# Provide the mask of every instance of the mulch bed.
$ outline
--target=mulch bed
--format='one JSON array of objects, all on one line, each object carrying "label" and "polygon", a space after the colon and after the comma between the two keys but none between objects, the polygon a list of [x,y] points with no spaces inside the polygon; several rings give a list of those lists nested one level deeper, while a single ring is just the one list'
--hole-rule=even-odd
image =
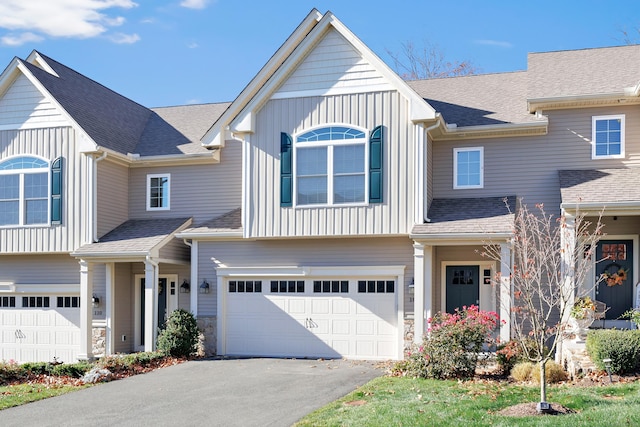
[{"label": "mulch bed", "polygon": [[551,411],[544,413],[539,413],[537,410],[537,403],[534,402],[530,403],[525,403],[512,406],[506,408],[496,413],[505,416],[512,416],[516,417],[531,416],[562,415],[574,413],[576,412],[559,404],[551,403]]}]

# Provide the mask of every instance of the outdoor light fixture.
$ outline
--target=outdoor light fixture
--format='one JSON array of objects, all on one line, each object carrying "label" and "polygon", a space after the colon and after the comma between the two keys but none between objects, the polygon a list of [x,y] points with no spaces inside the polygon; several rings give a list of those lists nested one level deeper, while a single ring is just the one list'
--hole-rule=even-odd
[{"label": "outdoor light fixture", "polygon": [[94,308],[99,306],[100,302],[100,301],[99,297],[94,294],[91,299],[92,305]]},{"label": "outdoor light fixture", "polygon": [[409,285],[409,293],[412,294],[415,292],[415,282],[413,277]]},{"label": "outdoor light fixture", "polygon": [[180,287],[180,292],[183,293],[189,293],[190,291],[190,285],[185,278],[184,280]]},{"label": "outdoor light fixture", "polygon": [[204,294],[208,294],[210,289],[210,286],[206,279],[200,284],[199,289],[199,293]]},{"label": "outdoor light fixture", "polygon": [[604,363],[606,370],[608,374],[610,383],[612,383],[611,366],[612,359],[608,358],[604,358],[606,359],[602,359],[603,364]]}]

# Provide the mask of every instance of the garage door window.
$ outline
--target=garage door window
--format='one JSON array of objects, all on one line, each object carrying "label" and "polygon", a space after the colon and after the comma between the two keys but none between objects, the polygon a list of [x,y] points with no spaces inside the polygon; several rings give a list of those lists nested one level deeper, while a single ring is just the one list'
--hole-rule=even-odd
[{"label": "garage door window", "polygon": [[332,281],[314,281],[314,293],[349,293],[349,282],[346,280],[334,280]]},{"label": "garage door window", "polygon": [[229,292],[234,293],[262,293],[262,281],[229,281]]},{"label": "garage door window", "polygon": [[47,296],[33,296],[29,297],[22,297],[22,308],[46,308],[50,307],[50,298]]},{"label": "garage door window", "polygon": [[271,281],[271,293],[305,293],[305,281]]},{"label": "garage door window", "polygon": [[0,307],[5,308],[14,308],[15,306],[16,300],[14,296],[4,296],[0,298]]},{"label": "garage door window", "polygon": [[60,308],[76,308],[80,307],[80,297],[74,296],[75,297],[70,297],[66,296],[68,297],[57,297],[57,307]]},{"label": "garage door window", "polygon": [[385,281],[381,280],[379,281],[358,281],[358,293],[395,293],[395,281]]}]

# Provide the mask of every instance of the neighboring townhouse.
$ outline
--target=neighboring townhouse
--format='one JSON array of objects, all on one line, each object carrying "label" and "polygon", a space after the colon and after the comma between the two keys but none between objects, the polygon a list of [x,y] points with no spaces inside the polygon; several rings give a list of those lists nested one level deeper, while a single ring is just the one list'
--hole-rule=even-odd
[{"label": "neighboring townhouse", "polygon": [[[640,77],[632,66],[640,62],[640,46],[531,54],[527,71],[410,82],[403,81],[331,13],[311,12],[232,103],[146,109],[35,51],[24,61],[15,58],[0,78],[0,359],[39,360],[89,358],[100,354],[154,349],[157,328],[178,306],[193,311],[204,333],[207,352],[223,355],[399,359],[411,338],[419,342],[433,313],[473,304],[501,314],[500,338],[510,338],[509,280],[511,221],[519,200],[531,206],[543,202],[548,212],[573,216],[579,208],[593,217],[604,208],[607,237],[599,243],[596,255],[609,261],[595,264],[591,282],[602,273],[627,275],[614,286],[601,283],[593,296],[610,306],[603,327],[627,325],[615,318],[638,302],[635,285],[638,273],[640,113]],[[487,241],[500,246],[501,263],[480,257]],[[498,287],[491,284],[497,272],[505,279]]]}]

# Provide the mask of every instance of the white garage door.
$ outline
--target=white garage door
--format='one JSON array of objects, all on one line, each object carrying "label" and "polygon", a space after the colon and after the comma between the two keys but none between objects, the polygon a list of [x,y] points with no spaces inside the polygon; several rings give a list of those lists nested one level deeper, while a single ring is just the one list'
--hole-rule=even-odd
[{"label": "white garage door", "polygon": [[79,353],[80,325],[79,297],[60,296],[0,296],[0,360],[14,360],[20,363],[41,361],[50,362],[56,358],[60,361],[68,363],[75,362]]},{"label": "white garage door", "polygon": [[343,357],[355,359],[398,359],[398,316],[396,308],[396,284],[394,280],[308,280],[228,280],[226,288],[226,355],[289,357]]}]

